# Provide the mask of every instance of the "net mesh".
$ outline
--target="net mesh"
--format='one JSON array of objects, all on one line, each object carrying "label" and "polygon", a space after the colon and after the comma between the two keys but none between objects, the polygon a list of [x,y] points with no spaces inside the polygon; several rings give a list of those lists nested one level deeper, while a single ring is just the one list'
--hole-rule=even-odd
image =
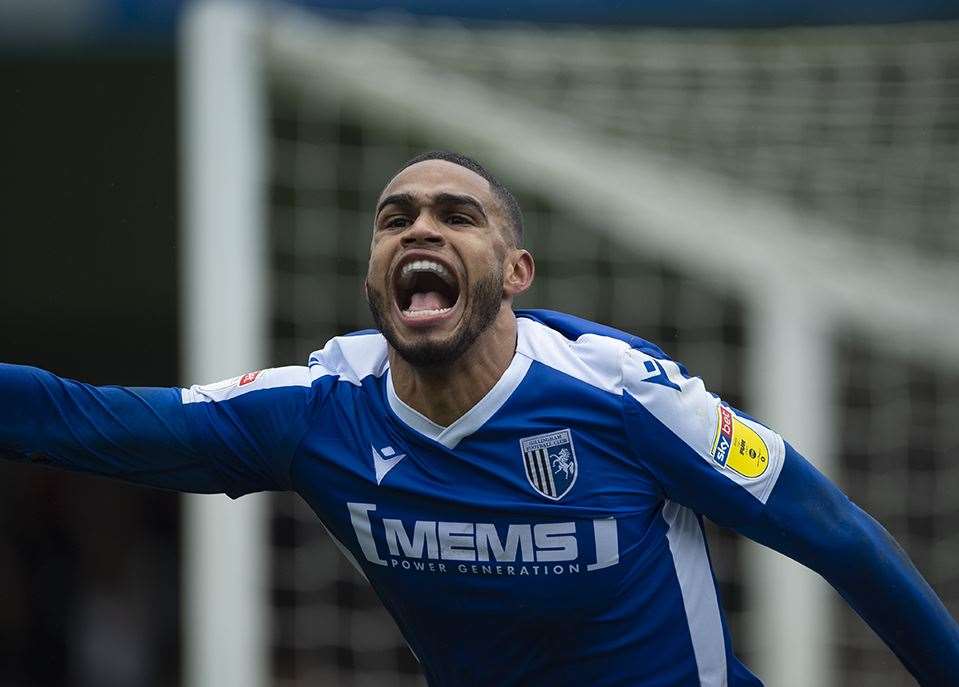
[{"label": "net mesh", "polygon": [[[682,161],[774,195],[800,211],[820,213],[862,239],[888,241],[905,250],[959,259],[959,139],[959,25],[910,27],[724,32],[586,31],[470,31],[453,27],[430,39],[410,40],[408,34],[394,39],[437,69],[461,73],[510,97],[557,112],[611,140],[640,145],[646,154]],[[385,27],[381,32],[387,41],[396,32]]]},{"label": "net mesh", "polygon": [[[959,446],[959,373],[953,371],[943,372],[919,361],[887,356],[870,349],[865,342],[846,332],[839,335],[841,447],[844,487],[849,495],[890,530],[955,616],[959,615],[959,465],[955,457]],[[861,684],[903,687],[916,684],[891,653],[850,609],[843,604],[839,615],[836,641],[841,663],[849,680],[838,684]]]},{"label": "net mesh", "polygon": [[[959,168],[959,32],[955,27],[711,33],[469,28],[445,25],[357,28],[376,33],[385,47],[428,60],[431,68],[483,83],[509,100],[563,113],[604,140],[641,147],[645,154],[692,164],[732,183],[748,185],[784,200],[800,212],[824,214],[848,234],[941,259],[959,261]],[[371,325],[360,287],[365,271],[373,202],[396,166],[423,149],[469,146],[399,122],[386,126],[368,111],[377,106],[334,95],[316,99],[317,74],[285,75],[270,91],[270,232],[272,263],[272,355],[277,364],[300,362],[332,336]],[[959,612],[958,469],[949,464],[959,445],[959,375],[909,361],[884,357],[861,332],[836,332],[840,476],[851,496],[891,528],[954,612]],[[529,247],[537,259],[537,283],[522,304],[566,311],[632,331],[656,342],[735,406],[751,408],[740,382],[745,367],[747,303],[675,265],[661,263],[615,241],[557,199],[532,192],[523,178],[506,179],[524,207]],[[423,685],[415,660],[366,583],[338,553],[312,512],[296,496],[277,496],[273,532],[274,684]],[[903,668],[856,617],[843,608],[834,637],[841,684],[911,685]],[[710,548],[739,654],[749,663],[752,652],[738,628],[747,620],[740,548],[733,536],[712,527]],[[494,170],[497,160],[467,147]]]}]

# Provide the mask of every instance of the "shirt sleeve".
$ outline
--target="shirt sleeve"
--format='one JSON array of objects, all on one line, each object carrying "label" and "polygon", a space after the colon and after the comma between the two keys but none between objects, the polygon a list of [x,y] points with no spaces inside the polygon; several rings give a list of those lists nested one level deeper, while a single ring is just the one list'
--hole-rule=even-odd
[{"label": "shirt sleeve", "polygon": [[959,671],[959,625],[889,533],[853,502],[772,430],[734,410],[706,390],[700,378],[689,378],[677,363],[633,350],[625,355],[623,378],[626,430],[637,459],[660,485],[663,495],[788,556],[821,574],[896,654],[921,685],[952,685]]},{"label": "shirt sleeve", "polygon": [[289,367],[264,370],[210,385],[179,388],[98,387],[62,378],[38,368],[0,364],[0,452],[7,458],[32,461],[81,472],[94,473],[144,485],[196,493],[226,493],[234,498],[249,492],[290,489],[289,469],[295,449],[305,430],[305,419],[311,399],[310,371],[306,367]]},{"label": "shirt sleeve", "polygon": [[665,357],[659,358],[632,348],[624,357],[623,378],[626,425],[632,447],[638,458],[660,484],[666,497],[730,526],[741,517],[748,517],[767,501],[780,476],[785,454],[785,443],[777,433],[723,403],[719,397],[708,392],[700,378],[688,376],[680,365]]}]

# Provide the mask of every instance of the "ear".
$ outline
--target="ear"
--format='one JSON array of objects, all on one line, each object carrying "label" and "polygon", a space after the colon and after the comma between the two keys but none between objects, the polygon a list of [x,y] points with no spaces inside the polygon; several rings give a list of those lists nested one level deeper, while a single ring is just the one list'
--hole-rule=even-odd
[{"label": "ear", "polygon": [[504,296],[510,298],[517,296],[528,290],[533,281],[535,273],[535,264],[532,256],[527,250],[517,248],[508,250],[504,272]]}]

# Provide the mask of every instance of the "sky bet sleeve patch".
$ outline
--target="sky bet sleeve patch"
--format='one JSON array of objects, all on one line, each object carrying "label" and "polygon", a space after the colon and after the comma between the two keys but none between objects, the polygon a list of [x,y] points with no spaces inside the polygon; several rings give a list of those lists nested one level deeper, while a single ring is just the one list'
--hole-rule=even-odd
[{"label": "sky bet sleeve patch", "polygon": [[754,479],[764,475],[769,465],[769,449],[761,436],[732,413],[728,407],[720,404],[715,435],[710,456],[719,464],[746,478]]}]

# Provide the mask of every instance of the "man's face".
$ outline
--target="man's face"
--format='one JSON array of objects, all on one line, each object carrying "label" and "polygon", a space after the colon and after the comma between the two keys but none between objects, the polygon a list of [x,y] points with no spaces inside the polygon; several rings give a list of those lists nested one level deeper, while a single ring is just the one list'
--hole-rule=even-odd
[{"label": "man's face", "polygon": [[407,167],[390,182],[380,196],[375,217],[366,287],[368,300],[376,324],[392,346],[405,360],[418,367],[442,366],[457,360],[495,319],[504,299],[504,260],[509,250],[503,235],[505,218],[488,182],[470,170],[446,161],[430,160]]}]

